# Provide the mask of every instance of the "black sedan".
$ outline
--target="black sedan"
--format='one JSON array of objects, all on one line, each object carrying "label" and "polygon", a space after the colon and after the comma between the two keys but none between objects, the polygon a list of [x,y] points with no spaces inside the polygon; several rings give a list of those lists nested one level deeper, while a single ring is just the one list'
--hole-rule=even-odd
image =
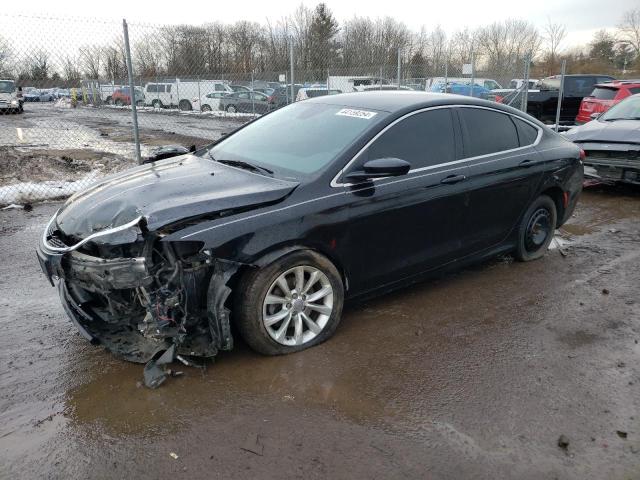
[{"label": "black sedan", "polygon": [[583,163],[592,171],[589,176],[608,183],[626,183],[640,185],[640,93],[622,101],[594,120],[583,125],[572,129],[565,134],[566,138],[574,142],[585,151],[586,157]]},{"label": "black sedan", "polygon": [[232,348],[232,322],[251,347],[268,356],[299,351],[330,338],[339,324],[344,301],[383,293],[439,272],[510,252],[523,262],[543,256],[557,228],[569,218],[580,195],[583,175],[579,148],[527,115],[509,107],[468,97],[418,92],[375,92],[324,96],[289,105],[248,124],[203,150],[141,166],[109,177],[69,199],[50,221],[37,248],[44,274],[58,286],[64,309],[86,338],[99,342],[122,358],[143,363],[160,354],[210,357]]}]

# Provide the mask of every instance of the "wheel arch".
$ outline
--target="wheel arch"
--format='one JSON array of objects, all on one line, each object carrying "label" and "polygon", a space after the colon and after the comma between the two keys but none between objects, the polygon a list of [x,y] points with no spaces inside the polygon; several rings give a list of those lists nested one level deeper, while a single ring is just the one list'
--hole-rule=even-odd
[{"label": "wheel arch", "polygon": [[244,273],[252,268],[261,268],[272,263],[285,256],[296,251],[307,250],[314,252],[321,255],[331,262],[338,271],[343,282],[345,292],[348,292],[349,278],[346,269],[336,253],[326,246],[318,245],[312,245],[300,243],[294,243],[290,244],[280,245],[275,248],[259,253],[250,264],[244,265],[238,270],[238,277],[242,276]]},{"label": "wheel arch", "polygon": [[557,214],[556,221],[556,228],[559,228],[564,217],[565,211],[565,193],[559,186],[555,185],[547,188],[540,192],[540,195],[545,195],[550,197],[553,201],[556,207]]}]

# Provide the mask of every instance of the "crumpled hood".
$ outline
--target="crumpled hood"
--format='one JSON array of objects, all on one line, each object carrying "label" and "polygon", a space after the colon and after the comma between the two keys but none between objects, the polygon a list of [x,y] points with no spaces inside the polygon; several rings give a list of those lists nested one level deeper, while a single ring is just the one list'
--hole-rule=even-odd
[{"label": "crumpled hood", "polygon": [[608,122],[594,120],[581,126],[569,130],[566,134],[566,138],[574,142],[588,142],[592,141],[605,142],[632,143],[640,144],[640,120],[620,120]]},{"label": "crumpled hood", "polygon": [[98,231],[123,225],[141,216],[145,217],[148,230],[152,231],[185,218],[232,209],[256,206],[277,201],[288,195],[298,184],[293,182],[276,179],[220,164],[209,159],[193,155],[184,155],[127,170],[106,178],[84,191],[75,194],[64,204],[57,217],[58,228],[67,235],[82,238]]}]

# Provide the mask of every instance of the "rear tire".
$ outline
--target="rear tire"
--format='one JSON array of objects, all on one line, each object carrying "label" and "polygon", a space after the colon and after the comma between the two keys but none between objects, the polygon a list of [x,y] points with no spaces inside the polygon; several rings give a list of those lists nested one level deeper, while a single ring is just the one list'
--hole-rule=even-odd
[{"label": "rear tire", "polygon": [[226,109],[227,112],[232,113],[237,113],[237,108],[233,105],[228,105]]},{"label": "rear tire", "polygon": [[124,105],[123,101],[119,99],[118,99],[115,101],[115,105],[120,107]]},{"label": "rear tire", "polygon": [[557,211],[555,203],[548,195],[541,195],[529,206],[522,219],[518,229],[518,241],[515,256],[518,261],[529,261],[541,258],[546,252],[553,238],[557,221]]},{"label": "rear tire", "polygon": [[181,100],[179,103],[179,109],[182,111],[190,111],[192,110],[192,106],[190,102],[187,100]]},{"label": "rear tire", "polygon": [[[293,353],[321,343],[333,335],[341,319],[344,296],[343,282],[339,272],[327,258],[311,250],[300,250],[285,256],[262,268],[249,271],[241,278],[236,292],[234,306],[239,330],[243,338],[253,350],[265,355],[277,355]],[[285,278],[285,284],[289,289],[288,293],[280,287],[282,278]],[[302,274],[299,281],[296,274],[302,270]],[[280,314],[281,319],[271,323]]]},{"label": "rear tire", "polygon": [[208,112],[212,111],[212,107],[207,104],[203,105],[202,104],[201,111],[204,112]]},{"label": "rear tire", "polygon": [[151,105],[152,105],[153,108],[158,109],[162,108],[163,106],[162,102],[160,100],[156,99],[157,100],[153,100]]}]

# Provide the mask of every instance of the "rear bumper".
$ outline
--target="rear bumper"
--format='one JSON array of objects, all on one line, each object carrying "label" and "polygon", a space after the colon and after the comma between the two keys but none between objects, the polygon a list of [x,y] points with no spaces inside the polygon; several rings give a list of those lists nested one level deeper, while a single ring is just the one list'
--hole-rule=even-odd
[{"label": "rear bumper", "polygon": [[640,185],[640,160],[618,159],[613,158],[607,159],[591,159],[587,158],[584,162],[584,165],[595,169],[600,180],[607,182],[616,182],[627,183],[636,185]]}]

